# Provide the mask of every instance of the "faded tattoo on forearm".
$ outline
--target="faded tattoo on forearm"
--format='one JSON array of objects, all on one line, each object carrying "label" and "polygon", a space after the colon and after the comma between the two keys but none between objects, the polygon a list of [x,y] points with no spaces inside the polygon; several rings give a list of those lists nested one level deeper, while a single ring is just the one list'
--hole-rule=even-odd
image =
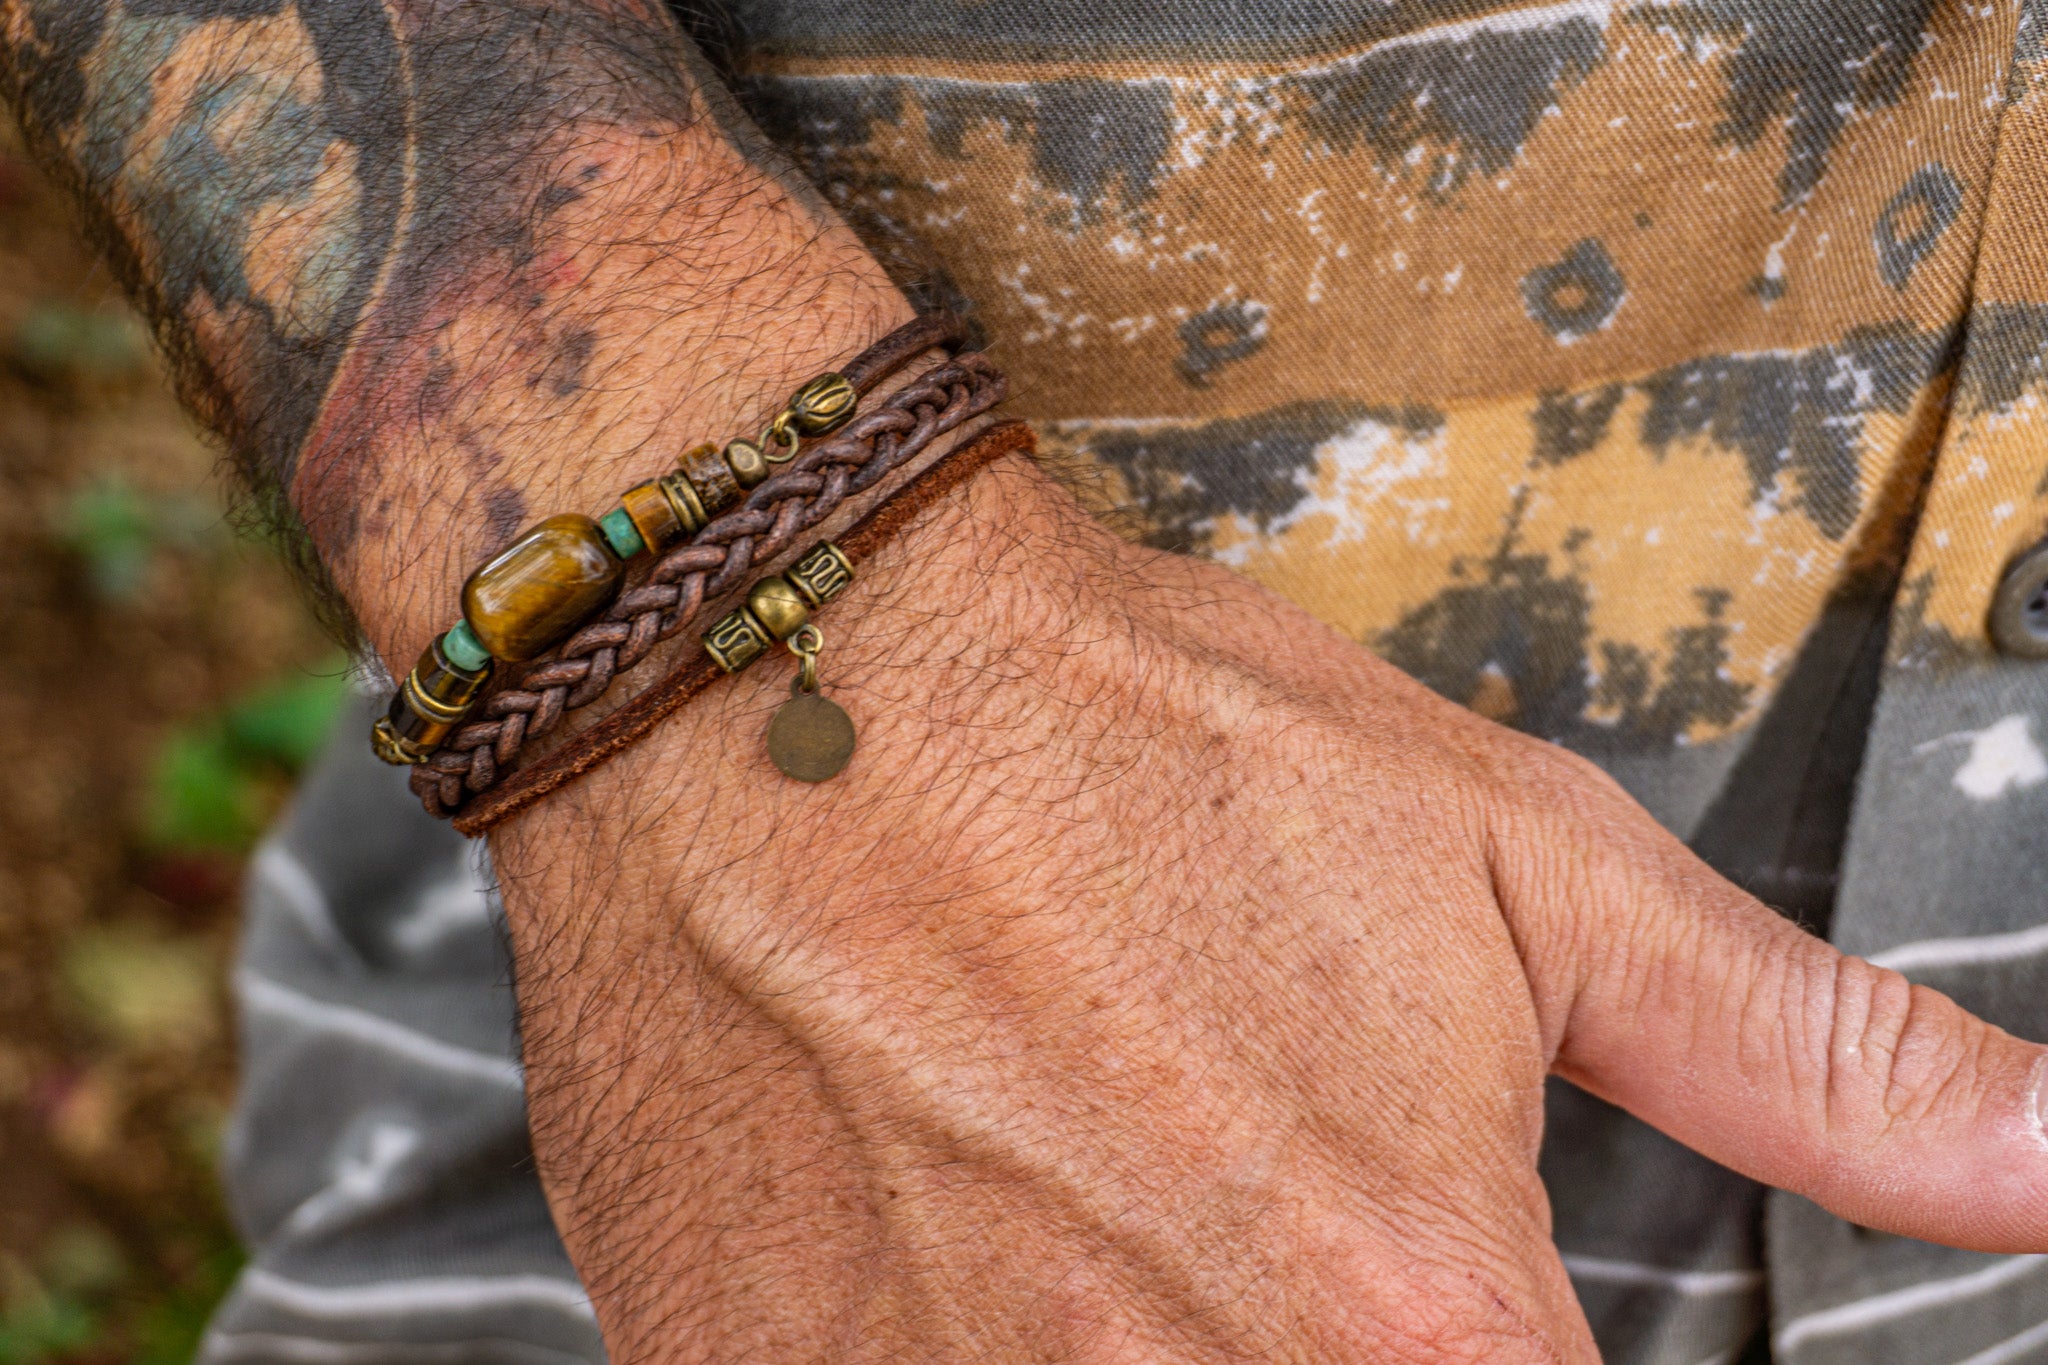
[{"label": "faded tattoo on forearm", "polygon": [[[152,318],[187,403],[224,438],[250,485],[275,507],[319,446],[318,491],[295,490],[325,552],[340,553],[377,509],[362,504],[376,457],[375,423],[433,420],[457,377],[444,357],[479,311],[526,331],[512,347],[537,402],[573,398],[604,339],[560,308],[563,250],[550,241],[549,220],[581,197],[635,138],[671,137],[708,111],[753,163],[789,187],[793,178],[705,86],[701,61],[659,0],[0,0],[0,77],[39,151],[66,176],[126,285]],[[449,457],[490,520],[515,524],[526,514],[516,488],[490,486],[491,450],[460,432],[448,433]]]}]

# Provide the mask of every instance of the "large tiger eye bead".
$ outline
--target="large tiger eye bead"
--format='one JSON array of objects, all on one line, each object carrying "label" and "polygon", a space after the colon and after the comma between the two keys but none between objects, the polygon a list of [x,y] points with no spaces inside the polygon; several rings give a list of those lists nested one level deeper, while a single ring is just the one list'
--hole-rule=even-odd
[{"label": "large tiger eye bead", "polygon": [[544,519],[472,575],[463,588],[463,615],[477,638],[496,659],[519,662],[534,658],[569,635],[611,600],[623,580],[624,564],[610,549],[597,522],[574,513]]}]

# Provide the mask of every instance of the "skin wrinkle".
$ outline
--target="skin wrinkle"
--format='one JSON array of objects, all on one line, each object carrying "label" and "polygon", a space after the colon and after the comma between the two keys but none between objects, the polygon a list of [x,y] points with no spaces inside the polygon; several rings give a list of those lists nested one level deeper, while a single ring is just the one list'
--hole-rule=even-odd
[{"label": "skin wrinkle", "polygon": [[[762,721],[787,693],[787,663],[720,686],[611,763],[514,820],[492,845],[514,942],[536,1157],[559,1224],[596,1303],[613,1360],[1592,1360],[1533,1164],[1550,1064],[1725,1161],[1806,1192],[1864,1223],[2006,1251],[2048,1246],[2047,1142],[2007,1136],[2040,1055],[1921,991],[1893,998],[1708,873],[1593,769],[1458,710],[1288,606],[1221,572],[1115,543],[1025,464],[998,464],[878,555],[832,620],[827,685],[860,719],[863,746],[843,778],[815,790],[774,780],[759,753]],[[733,109],[666,16],[643,0],[281,0],[268,20],[240,19],[228,0],[179,0],[157,28],[116,0],[0,0],[0,78],[149,311],[188,396],[254,481],[289,487],[375,648],[399,668],[446,619],[460,575],[532,508],[596,510],[696,434],[741,429],[790,388],[908,316],[875,262]],[[1837,1066],[1824,1033],[1858,1007],[1892,1048],[1883,1076]],[[135,118],[114,75],[159,72],[175,51],[174,77]],[[142,173],[178,189],[138,214]]]}]

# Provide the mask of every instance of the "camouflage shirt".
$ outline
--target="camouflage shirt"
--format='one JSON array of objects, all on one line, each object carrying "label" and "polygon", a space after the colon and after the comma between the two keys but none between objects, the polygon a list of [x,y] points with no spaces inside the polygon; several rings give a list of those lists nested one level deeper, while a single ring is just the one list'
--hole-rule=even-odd
[{"label": "camouflage shirt", "polygon": [[[1854,950],[1887,960],[2018,1033],[2048,1039],[2048,880],[2035,836],[2048,812],[2048,666],[1999,648],[1985,622],[2009,567],[2048,532],[2048,247],[2048,74],[2040,0],[1559,0],[739,0],[730,59],[739,93],[907,283],[972,315],[1056,466],[1086,500],[1150,543],[1212,556],[1294,600],[1460,703],[1593,757],[1721,869]],[[1671,1365],[1734,1360],[1768,1322],[1776,1358],[1801,1364],[2048,1360],[2048,1259],[1963,1253],[1855,1229],[1792,1197],[1771,1195],[1559,1084],[1543,1157],[1565,1260],[1609,1360]],[[279,866],[344,879],[343,805],[404,798],[363,760],[338,758],[259,872],[250,977],[339,1007],[350,990],[289,951]],[[250,1057],[320,1045],[319,1017],[267,995],[251,1006]],[[260,1282],[226,1309],[212,1349],[307,1325]],[[246,1207],[296,1207],[264,1179],[318,1188],[319,1160],[259,1170],[253,1155],[236,1169]],[[259,1266],[317,1279],[320,1256],[252,1214]],[[357,912],[372,939],[432,887],[391,882]],[[341,1339],[463,1341],[460,1312],[440,1316]],[[283,1098],[255,1084],[242,1123],[277,1147]],[[498,1193],[529,1219],[539,1199],[510,1185]],[[461,1238],[445,1238],[439,1275],[461,1269]],[[445,1038],[446,1013],[412,1023]]]}]

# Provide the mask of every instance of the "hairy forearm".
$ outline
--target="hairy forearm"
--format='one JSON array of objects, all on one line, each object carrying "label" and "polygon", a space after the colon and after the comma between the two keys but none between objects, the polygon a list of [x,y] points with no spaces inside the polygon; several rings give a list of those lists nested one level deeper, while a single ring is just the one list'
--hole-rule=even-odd
[{"label": "hairy forearm", "polygon": [[144,7],[113,0],[0,0],[5,85],[41,153],[63,173],[130,290],[151,316],[188,402],[222,436],[250,487],[289,502],[375,647],[402,663],[450,613],[464,572],[538,515],[601,508],[618,488],[659,471],[689,439],[735,431],[799,378],[838,360],[907,315],[907,307],[855,241],[732,110],[658,0],[394,0],[193,0]]}]

